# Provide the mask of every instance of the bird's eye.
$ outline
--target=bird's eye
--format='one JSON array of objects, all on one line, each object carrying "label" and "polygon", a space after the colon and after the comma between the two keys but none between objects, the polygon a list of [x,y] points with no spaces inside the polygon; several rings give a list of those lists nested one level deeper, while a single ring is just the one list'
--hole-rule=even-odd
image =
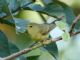
[{"label": "bird's eye", "polygon": [[31,27],[33,26],[28,26]]}]

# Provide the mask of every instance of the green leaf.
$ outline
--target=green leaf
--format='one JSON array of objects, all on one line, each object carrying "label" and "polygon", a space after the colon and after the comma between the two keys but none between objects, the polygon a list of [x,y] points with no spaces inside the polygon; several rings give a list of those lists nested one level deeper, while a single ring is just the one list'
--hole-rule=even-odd
[{"label": "green leaf", "polygon": [[36,1],[34,0],[19,0],[20,6],[22,7],[27,6],[32,3]]},{"label": "green leaf", "polygon": [[[8,40],[4,33],[1,31],[0,32],[0,57],[3,57],[11,55],[11,54],[19,51],[19,48],[17,46],[10,42]],[[21,56],[17,58],[21,60],[22,58],[26,59],[25,58],[24,56]]]},{"label": "green leaf", "polygon": [[12,15],[10,13],[10,9],[6,0],[4,0],[4,2],[2,6],[2,11],[8,15]]},{"label": "green leaf", "polygon": [[56,24],[61,30],[65,30],[66,28],[66,23],[62,21],[59,21],[55,22]]},{"label": "green leaf", "polygon": [[[70,26],[75,18],[75,15],[71,7],[70,7],[64,3],[59,1],[56,2],[60,5],[61,5],[64,10],[64,12],[66,16],[66,21]],[[77,27],[76,25],[76,28],[79,28],[80,23]]]},{"label": "green leaf", "polygon": [[15,21],[16,30],[17,34],[18,32],[23,33],[27,30],[27,27],[29,23],[29,20],[25,20],[20,18],[13,18],[14,22]]},{"label": "green leaf", "polygon": [[8,6],[11,11],[13,11],[19,8],[20,6],[20,2],[19,4],[18,0],[7,0]]},{"label": "green leaf", "polygon": [[4,4],[4,0],[0,0],[0,18],[6,15],[2,10],[3,4]]},{"label": "green leaf", "polygon": [[38,48],[34,50],[33,50],[26,54],[27,57],[36,56],[40,56],[41,55],[43,51],[39,48]]},{"label": "green leaf", "polygon": [[32,3],[36,1],[32,0],[0,0],[0,4],[1,2],[0,7],[1,7],[0,10],[1,15],[0,13],[1,16],[0,17],[2,17],[7,16],[5,15],[11,16],[11,12],[13,12],[14,16],[16,14],[18,14],[14,12],[18,12],[20,9],[25,7],[26,6],[27,6]]},{"label": "green leaf", "polygon": [[51,53],[50,55],[47,51],[43,51],[43,53],[39,56],[38,60],[55,60],[55,59],[52,55],[51,57]]},{"label": "green leaf", "polygon": [[23,49],[27,47],[28,47],[33,44],[34,41],[32,40],[30,35],[29,35],[27,31],[23,33],[20,33],[16,34],[16,38],[18,39],[14,40],[15,44],[21,49]]},{"label": "green leaf", "polygon": [[59,58],[58,53],[58,49],[56,43],[53,42],[49,44],[44,47],[56,60]]},{"label": "green leaf", "polygon": [[[53,3],[53,0],[42,0],[43,3],[47,5],[48,4]],[[54,1],[55,1],[56,0],[54,0]]]},{"label": "green leaf", "polygon": [[14,20],[10,19],[12,20],[8,19],[9,20],[5,19],[0,19],[0,23],[9,25],[13,27],[15,27],[15,23]]},{"label": "green leaf", "polygon": [[9,45],[8,44],[8,40],[4,33],[1,31],[0,32],[0,56],[3,57],[10,55]]},{"label": "green leaf", "polygon": [[4,17],[5,15],[6,17],[6,13],[5,13],[1,11],[0,12],[0,18]]},{"label": "green leaf", "polygon": [[35,2],[32,0],[7,0],[8,4],[9,2],[9,7],[11,11],[15,11],[19,10],[25,6],[26,6],[30,3]]},{"label": "green leaf", "polygon": [[[19,51],[18,47],[12,43],[10,42],[8,42],[8,40],[4,33],[1,31],[0,32],[0,57],[5,57],[11,55],[11,54]],[[21,60],[22,58],[26,59],[25,58],[24,56],[21,56],[17,58]]]},{"label": "green leaf", "polygon": [[[48,51],[45,50],[42,50],[42,48],[37,48],[38,49],[33,50],[27,54],[26,56],[29,57],[29,59],[32,59],[32,58],[30,58],[30,57],[34,57],[33,59],[34,60],[34,59],[37,59],[37,60],[55,60],[55,58]],[[35,55],[36,57],[34,57]]]},{"label": "green leaf", "polygon": [[10,54],[15,53],[13,52],[18,52],[19,50],[19,48],[15,45],[13,43],[9,42],[9,46]]},{"label": "green leaf", "polygon": [[[19,51],[19,48],[15,45],[13,43],[9,42],[9,45],[10,55]],[[16,60],[25,60],[27,58],[23,55],[22,55],[18,57],[17,56]]]},{"label": "green leaf", "polygon": [[11,26],[16,27],[16,33],[21,32],[19,33],[24,33],[27,29],[28,23],[29,25],[29,20],[23,20],[25,19],[11,17],[11,18],[6,19],[2,19],[1,18],[0,23],[6,24]]},{"label": "green leaf", "polygon": [[3,32],[1,30],[0,32],[0,57],[3,57],[8,56],[15,52],[19,51],[18,47],[15,45],[9,42],[7,38]]},{"label": "green leaf", "polygon": [[57,16],[58,17],[59,15],[59,17],[64,15],[63,10],[63,9],[59,4],[55,3],[51,3],[51,4],[46,5],[42,12],[44,12],[44,13],[49,15],[50,16],[54,16],[52,17]]},{"label": "green leaf", "polygon": [[38,11],[42,11],[43,9],[43,7],[39,4],[30,4],[28,7],[33,10]]},{"label": "green leaf", "polygon": [[[20,49],[24,49],[25,47],[29,47],[33,42],[30,36],[26,30],[27,30],[28,21],[22,19],[16,18],[12,18],[8,20],[3,20],[5,21],[1,20],[0,21],[2,23],[9,24],[10,26],[10,24],[14,25],[15,29],[17,33],[16,35],[16,39],[14,40],[14,44],[20,48]],[[20,28],[20,29],[19,30],[19,28]]]},{"label": "green leaf", "polygon": [[26,60],[38,60],[38,57],[40,56],[31,56],[26,58],[28,59]]},{"label": "green leaf", "polygon": [[69,32],[65,31],[62,35],[62,39],[65,41],[67,41],[71,39],[70,36]]}]

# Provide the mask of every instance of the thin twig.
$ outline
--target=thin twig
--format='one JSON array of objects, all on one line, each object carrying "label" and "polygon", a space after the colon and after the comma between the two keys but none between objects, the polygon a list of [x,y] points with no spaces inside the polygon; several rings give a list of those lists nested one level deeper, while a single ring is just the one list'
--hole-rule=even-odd
[{"label": "thin twig", "polygon": [[74,32],[73,35],[76,35],[80,33],[80,31],[76,31],[78,32]]},{"label": "thin twig", "polygon": [[56,23],[54,22],[58,21],[62,20],[64,16],[62,16],[52,22],[52,23]]},{"label": "thin twig", "polygon": [[40,47],[51,43],[51,42],[55,42],[61,40],[60,36],[59,38],[52,39],[44,41],[41,43],[37,43],[39,44],[32,46],[34,47],[27,48],[18,52],[14,53],[11,55],[3,58],[3,60],[10,60],[15,58],[26,53],[30,52],[30,51]]},{"label": "thin twig", "polygon": [[46,22],[46,18],[41,14],[43,13],[38,12],[38,13],[42,19],[45,24]]},{"label": "thin twig", "polygon": [[80,17],[80,15],[78,15],[75,19],[74,21],[73,19],[73,21],[69,32],[71,36],[73,33],[74,28],[78,21]]}]

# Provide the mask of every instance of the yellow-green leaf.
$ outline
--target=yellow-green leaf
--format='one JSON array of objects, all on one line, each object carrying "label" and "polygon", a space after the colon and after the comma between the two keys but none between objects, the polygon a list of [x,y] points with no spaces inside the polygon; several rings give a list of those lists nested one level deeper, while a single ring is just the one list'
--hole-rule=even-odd
[{"label": "yellow-green leaf", "polygon": [[57,21],[56,24],[61,30],[65,30],[66,26],[66,23],[61,21]]},{"label": "yellow-green leaf", "polygon": [[70,40],[70,35],[66,30],[62,35],[62,39],[65,40],[65,41]]}]

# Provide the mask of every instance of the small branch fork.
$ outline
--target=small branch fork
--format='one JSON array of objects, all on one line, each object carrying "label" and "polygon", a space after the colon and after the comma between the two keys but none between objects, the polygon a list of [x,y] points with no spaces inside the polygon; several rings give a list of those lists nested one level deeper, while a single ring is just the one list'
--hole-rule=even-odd
[{"label": "small branch fork", "polygon": [[75,27],[80,18],[80,15],[79,15],[74,19],[76,20],[73,20],[69,33],[70,33],[70,35],[76,34],[80,33],[80,31],[79,31],[75,33],[73,33]]},{"label": "small branch fork", "polygon": [[[52,42],[54,42],[62,40],[62,38],[61,37],[57,37],[59,38],[51,39],[51,38],[45,41],[41,42],[40,42],[37,44],[31,47],[27,48],[24,49],[18,52],[14,53],[9,56],[2,58],[0,58],[0,60],[10,60],[15,58],[19,56],[27,53],[30,52],[30,51],[40,47],[51,43]],[[78,15],[75,19],[72,24],[69,32],[71,36],[75,35],[80,33],[80,31],[73,33],[73,31],[75,27],[75,26],[77,23],[80,17],[80,15]]]},{"label": "small branch fork", "polygon": [[80,31],[76,31],[78,32],[73,33],[73,35],[76,35],[80,33]]}]

